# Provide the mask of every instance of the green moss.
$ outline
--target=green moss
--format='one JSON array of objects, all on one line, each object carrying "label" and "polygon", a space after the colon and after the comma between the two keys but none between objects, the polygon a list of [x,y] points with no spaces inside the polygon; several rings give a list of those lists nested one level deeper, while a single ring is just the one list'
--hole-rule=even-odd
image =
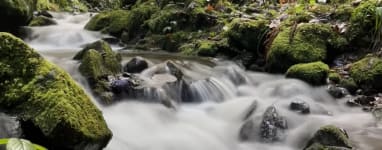
[{"label": "green moss", "polygon": [[53,25],[57,24],[57,22],[47,17],[41,16],[36,16],[38,17],[34,17],[32,21],[29,24],[29,26],[44,26]]},{"label": "green moss", "polygon": [[350,4],[343,4],[336,8],[336,9],[333,15],[332,14],[333,19],[335,19],[341,21],[348,21],[350,19],[354,9]]},{"label": "green moss", "polygon": [[84,3],[81,2],[83,1],[77,0],[69,0],[71,1],[65,0],[36,0],[35,4],[36,10],[41,11],[39,10],[43,10],[62,11],[79,11],[83,12],[88,10],[88,9]]},{"label": "green moss", "polygon": [[306,24],[300,24],[294,32],[289,28],[284,28],[277,36],[274,40],[268,53],[267,54],[267,63],[268,67],[271,72],[284,72],[291,66],[295,64],[302,63],[306,63],[324,60],[326,57],[328,38],[331,34],[331,29],[330,25],[326,24],[318,24],[308,23]]},{"label": "green moss", "polygon": [[125,0],[84,0],[91,6],[89,7],[96,8],[97,8],[101,10],[105,10],[120,9],[122,7]]},{"label": "green moss", "polygon": [[126,28],[128,32],[128,38],[132,39],[136,37],[135,36],[140,34],[144,34],[145,30],[143,29],[144,27],[143,25],[146,20],[150,19],[151,15],[158,12],[160,10],[159,9],[156,4],[154,4],[150,2],[147,2],[139,5],[138,4],[129,12],[127,25]]},{"label": "green moss", "polygon": [[268,27],[269,21],[265,20],[259,20],[239,19],[235,19],[230,23],[230,28],[227,32],[228,37],[230,45],[233,45],[239,48],[249,50],[247,51],[255,52],[263,47],[263,42],[264,44],[265,37],[268,31]]},{"label": "green moss", "polygon": [[339,83],[339,86],[342,87],[346,88],[349,92],[354,93],[355,93],[358,88],[358,86],[356,82],[355,82],[353,78],[343,78],[345,79],[341,79]]},{"label": "green moss", "polygon": [[314,134],[313,138],[309,141],[307,147],[309,148],[305,148],[303,149],[316,150],[326,150],[324,149],[330,150],[334,150],[344,148],[352,148],[349,138],[343,130],[335,126],[331,125],[327,125],[322,127]]},{"label": "green moss", "polygon": [[350,73],[351,76],[358,85],[364,88],[382,89],[382,85],[379,83],[382,83],[382,59],[377,57],[367,57],[354,63],[351,68]]},{"label": "green moss", "polygon": [[339,74],[335,72],[331,72],[330,74],[329,72],[328,78],[329,80],[335,83],[339,83],[341,79],[341,76]]},{"label": "green moss", "polygon": [[178,29],[178,28],[182,28],[184,26],[192,24],[192,22],[188,22],[189,15],[185,13],[182,9],[175,7],[171,7],[167,8],[167,7],[155,14],[148,20],[146,22],[151,32],[156,33],[164,33],[164,29],[167,27],[169,27],[174,31]]},{"label": "green moss", "polygon": [[329,69],[328,65],[325,64],[321,62],[314,62],[310,63],[302,64],[297,64],[292,66],[288,69],[286,73],[286,77],[291,78],[295,78],[300,79],[309,83],[313,85],[321,85],[326,83],[326,79],[328,75]]},{"label": "green moss", "polygon": [[[79,66],[81,71],[81,66],[86,67],[90,66],[94,67],[99,68],[100,72],[89,73],[87,72],[80,72],[82,73],[87,77],[97,78],[101,76],[102,75],[109,74],[115,74],[120,73],[121,69],[120,59],[121,61],[121,59],[119,55],[112,51],[111,47],[106,42],[101,40],[102,41],[97,41],[86,46],[83,50],[76,54],[77,55],[73,58],[76,60],[81,60],[82,62],[83,63]],[[105,69],[105,71],[101,71],[101,69]]]},{"label": "green moss", "polygon": [[109,86],[106,84],[109,82],[107,77],[115,75],[121,73],[122,67],[120,63],[121,59],[120,55],[119,55],[112,51],[111,47],[104,41],[98,41],[88,45],[73,58],[81,61],[79,68],[80,72],[87,80],[95,95],[100,97],[102,102],[106,104],[111,104],[112,100],[110,96],[108,97],[104,96],[109,90]]},{"label": "green moss", "polygon": [[127,26],[129,21],[129,15],[128,11],[122,10],[114,10],[112,11],[108,11],[102,12],[93,17],[85,26],[85,29],[93,31],[101,31],[101,32],[110,34],[116,36],[120,36]]},{"label": "green moss", "polygon": [[0,105],[2,109],[12,112],[21,118],[23,122],[29,122],[39,130],[40,130],[44,137],[27,137],[37,139],[46,138],[45,144],[53,146],[52,150],[58,148],[71,149],[84,149],[89,146],[95,146],[98,150],[105,146],[111,138],[111,133],[103,119],[102,114],[91,101],[83,90],[72,80],[70,76],[61,69],[43,59],[40,55],[23,43],[23,41],[7,33],[0,33],[0,55],[5,57],[0,58],[0,90]]},{"label": "green moss", "polygon": [[[370,29],[374,29],[375,22],[376,16],[375,18],[376,13],[375,13],[378,2],[375,0],[363,0],[359,6],[355,8],[351,16],[350,21],[351,25],[349,30],[348,35],[351,40],[361,41],[362,37],[366,36],[371,34],[373,30]],[[362,41],[367,43],[369,42],[367,41]]]}]

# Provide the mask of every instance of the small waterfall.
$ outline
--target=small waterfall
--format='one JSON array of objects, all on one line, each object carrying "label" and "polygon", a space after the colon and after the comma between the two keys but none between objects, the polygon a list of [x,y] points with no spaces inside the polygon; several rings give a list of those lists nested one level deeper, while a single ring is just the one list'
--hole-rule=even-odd
[{"label": "small waterfall", "polygon": [[31,32],[29,36],[25,40],[30,46],[41,51],[44,50],[59,50],[72,51],[77,50],[84,45],[98,40],[109,36],[101,34],[102,33],[84,30],[84,25],[89,21],[91,13],[78,14],[74,15],[69,13],[57,13],[51,12],[54,18],[53,18],[57,23],[57,25],[46,26],[42,27],[29,27]]}]

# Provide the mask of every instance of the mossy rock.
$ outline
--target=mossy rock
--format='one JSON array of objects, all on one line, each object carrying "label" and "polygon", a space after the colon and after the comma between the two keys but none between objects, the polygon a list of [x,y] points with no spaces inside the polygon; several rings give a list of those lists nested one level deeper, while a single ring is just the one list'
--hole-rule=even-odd
[{"label": "mossy rock", "polygon": [[0,2],[0,20],[2,20],[2,22],[0,25],[0,31],[9,31],[20,26],[28,25],[33,16],[34,7],[30,7],[33,6],[34,1],[30,0],[3,0],[1,1]]},{"label": "mossy rock", "polygon": [[229,26],[230,26],[227,32],[228,37],[230,45],[232,45],[239,48],[240,49],[244,49],[248,51],[255,52],[261,49],[263,49],[263,44],[266,38],[267,33],[269,30],[269,26],[268,28],[269,21],[267,20],[254,20],[237,18],[232,21]]},{"label": "mossy rock", "polygon": [[80,0],[36,0],[35,4],[36,10],[40,11],[42,10],[61,11],[79,11],[83,12],[88,10],[87,6]]},{"label": "mossy rock", "polygon": [[[159,10],[158,6],[156,4],[149,2],[145,2],[147,3],[137,4],[133,7],[129,13],[128,18],[128,20],[126,28],[128,34],[127,37],[128,39],[132,39],[137,38],[138,35],[143,35],[147,32],[147,28],[146,28],[143,26],[146,20],[150,19],[152,15],[158,12]],[[125,40],[122,41],[130,41],[125,39]]]},{"label": "mossy rock", "polygon": [[174,32],[180,29],[184,29],[183,30],[187,28],[187,26],[192,26],[193,24],[190,20],[190,15],[186,13],[183,9],[177,6],[173,6],[171,7],[167,7],[163,8],[159,13],[153,14],[149,20],[145,21],[150,31],[153,33],[165,34],[165,28],[169,28]]},{"label": "mossy rock", "polygon": [[29,26],[43,26],[56,25],[57,23],[57,22],[50,18],[43,16],[36,16],[38,17],[34,17],[32,21],[30,22]]},{"label": "mossy rock", "polygon": [[349,138],[347,134],[344,130],[337,127],[333,125],[327,125],[322,127],[317,131],[304,149],[305,150],[335,150],[352,149],[352,146]]},{"label": "mossy rock", "polygon": [[349,21],[349,20],[351,17],[354,10],[353,6],[352,6],[349,4],[343,4],[339,6],[335,9],[335,12],[331,15],[332,19],[335,19],[341,21]]},{"label": "mossy rock", "polygon": [[329,72],[328,79],[334,83],[339,83],[341,79],[341,77],[338,73],[334,72],[331,72],[330,74]]},{"label": "mossy rock", "polygon": [[367,57],[358,61],[353,64],[350,70],[350,74],[351,76],[358,85],[363,88],[370,89],[370,88],[380,90],[382,89],[382,59],[377,57]]},{"label": "mossy rock", "polygon": [[[97,78],[99,77],[106,74],[116,74],[121,72],[121,66],[120,62],[121,60],[121,56],[112,51],[112,50],[109,44],[104,41],[101,40],[87,45],[85,48],[75,55],[73,59],[82,61],[82,63],[79,67],[84,66],[85,67],[87,65],[97,67],[101,67],[99,68],[105,69],[105,71],[97,72],[80,72],[87,77]],[[90,63],[93,61],[101,62],[99,63],[103,65],[101,65]],[[88,59],[89,59],[89,64],[83,62]]]},{"label": "mossy rock", "polygon": [[366,44],[370,42],[370,40],[361,40],[366,36],[370,36],[374,30],[375,29],[376,13],[376,9],[379,3],[375,0],[363,0],[360,5],[356,7],[353,11],[350,19],[350,23],[351,25],[348,32],[348,36],[350,39],[358,44],[364,45],[365,42]]},{"label": "mossy rock", "polygon": [[80,73],[86,78],[91,88],[96,96],[100,98],[102,103],[109,104],[112,102],[112,97],[101,96],[110,91],[108,84],[108,76],[112,76],[121,73],[122,69],[121,62],[121,56],[112,51],[111,47],[104,41],[100,40],[88,45],[73,58],[76,60],[80,60],[81,64],[80,63],[79,69]]},{"label": "mossy rock", "polygon": [[353,78],[342,78],[339,83],[339,86],[342,87],[346,88],[350,93],[355,93],[358,88],[358,86],[356,82],[355,82]]},{"label": "mossy rock", "polygon": [[90,147],[94,149],[101,149],[106,146],[112,135],[103,118],[102,114],[92,102],[83,90],[75,82],[70,76],[61,69],[47,61],[35,51],[29,47],[21,40],[8,33],[0,33],[0,55],[5,57],[0,58],[0,92],[0,108],[18,116],[21,120],[25,136],[33,142],[46,146],[50,149],[65,149],[82,150]]},{"label": "mossy rock", "polygon": [[99,31],[119,37],[125,29],[128,24],[129,18],[128,20],[129,15],[128,11],[122,10],[115,10],[111,11],[108,11],[102,12],[96,15],[85,25],[85,29],[93,31]]},{"label": "mossy rock", "polygon": [[119,9],[124,5],[124,1],[122,0],[85,0],[90,7],[91,8],[97,8],[101,10],[106,10]]},{"label": "mossy rock", "polygon": [[295,31],[292,27],[283,28],[274,40],[267,54],[267,66],[270,72],[277,72],[282,73],[286,71],[289,67],[295,64],[302,63],[306,63],[318,61],[322,61],[326,59],[327,50],[327,46],[331,37],[333,32],[329,24],[302,23],[304,24],[299,24]]},{"label": "mossy rock", "polygon": [[328,76],[329,69],[328,65],[325,64],[321,62],[311,62],[313,63],[297,64],[292,66],[288,69],[286,73],[286,77],[291,78],[295,78],[300,79],[313,85],[321,85],[326,83],[326,80]]}]

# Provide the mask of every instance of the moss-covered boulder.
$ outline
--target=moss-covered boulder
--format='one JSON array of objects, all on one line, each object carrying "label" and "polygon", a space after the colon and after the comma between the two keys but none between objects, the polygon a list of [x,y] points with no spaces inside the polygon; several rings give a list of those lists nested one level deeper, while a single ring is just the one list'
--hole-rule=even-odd
[{"label": "moss-covered boulder", "polygon": [[350,21],[351,25],[348,33],[348,37],[356,44],[364,45],[366,42],[366,44],[370,42],[371,40],[366,38],[365,40],[365,36],[370,36],[373,32],[375,28],[376,14],[376,9],[378,6],[378,1],[376,0],[363,0],[360,5],[356,7],[353,11],[351,15]]},{"label": "moss-covered boulder", "polygon": [[295,28],[291,27],[281,29],[280,33],[276,37],[271,45],[270,49],[267,54],[267,66],[270,72],[278,72],[282,73],[286,71],[289,67],[295,64],[302,63],[306,63],[325,60],[327,52],[327,47],[328,43],[332,36],[332,30],[329,24],[304,23],[299,25]]},{"label": "moss-covered boulder", "polygon": [[314,134],[312,138],[308,143],[304,150],[326,150],[324,149],[337,150],[352,149],[352,146],[349,138],[347,134],[344,130],[332,125],[327,125],[322,127]]},{"label": "moss-covered boulder", "polygon": [[353,64],[350,70],[350,74],[351,76],[357,84],[363,88],[367,88],[368,89],[372,88],[374,89],[381,90],[382,88],[382,59],[377,57],[367,57],[358,61]]},{"label": "moss-covered boulder", "polygon": [[321,62],[311,62],[313,63],[297,64],[292,66],[288,69],[286,73],[286,77],[291,78],[295,78],[300,79],[313,85],[321,85],[326,83],[326,80],[328,76],[329,70],[329,66]]},{"label": "moss-covered boulder", "polygon": [[33,15],[34,7],[32,7],[34,2],[35,1],[29,0],[1,0],[0,3],[0,20],[2,20],[2,23],[0,23],[0,31],[9,31],[19,26],[28,25],[29,21],[32,19]]},{"label": "moss-covered boulder", "polygon": [[108,11],[102,12],[96,15],[85,25],[85,29],[93,31],[101,31],[101,32],[110,34],[116,36],[120,36],[126,27],[128,23],[128,18],[129,14],[128,11],[122,10],[114,10],[112,11]]},{"label": "moss-covered boulder", "polygon": [[265,38],[269,30],[268,26],[269,22],[268,20],[257,20],[245,19],[237,18],[232,21],[229,26],[230,26],[229,30],[227,32],[228,37],[230,45],[232,45],[239,48],[240,49],[244,49],[248,51],[255,52],[264,48],[263,44],[266,38]]},{"label": "moss-covered boulder", "polygon": [[34,17],[32,21],[29,24],[29,26],[45,26],[52,25],[56,25],[57,23],[56,21],[50,18],[43,16],[36,16],[38,17]]},{"label": "moss-covered boulder", "polygon": [[84,91],[73,81],[70,76],[61,69],[46,60],[32,49],[26,45],[23,41],[7,33],[0,33],[0,69],[0,103],[1,109],[16,115],[21,119],[25,137],[35,143],[46,146],[50,149],[70,149],[74,150],[93,149],[101,149],[106,146],[112,135],[105,122],[101,113],[91,101]]},{"label": "moss-covered boulder", "polygon": [[104,41],[98,41],[88,45],[74,57],[75,60],[79,60],[81,63],[79,67],[80,72],[88,81],[93,91],[96,95],[100,97],[101,101],[105,103],[109,103],[113,100],[109,96],[105,96],[110,90],[108,85],[109,83],[108,76],[112,76],[121,73],[122,67],[120,62],[122,58],[118,54],[114,53],[109,45]]}]

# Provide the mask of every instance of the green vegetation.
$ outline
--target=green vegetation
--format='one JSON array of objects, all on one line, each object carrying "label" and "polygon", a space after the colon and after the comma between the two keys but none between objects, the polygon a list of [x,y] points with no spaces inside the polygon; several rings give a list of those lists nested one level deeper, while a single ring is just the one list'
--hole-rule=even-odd
[{"label": "green vegetation", "polygon": [[110,34],[116,36],[120,36],[123,32],[128,24],[129,20],[129,15],[128,11],[122,10],[114,10],[112,11],[108,11],[102,12],[93,17],[90,21],[86,24],[85,29],[93,31],[101,31],[101,32]]},{"label": "green vegetation", "polygon": [[20,147],[24,148],[22,150],[47,150],[47,149],[39,145],[31,143],[30,141],[23,139],[9,138],[11,139],[0,139],[0,145],[6,145],[6,149],[9,150],[21,150],[20,148]]},{"label": "green vegetation", "polygon": [[339,83],[341,79],[341,77],[338,73],[334,72],[330,72],[328,76],[328,79],[333,82],[335,83]]},{"label": "green vegetation", "polygon": [[314,62],[310,63],[302,64],[297,64],[290,67],[286,73],[286,77],[291,78],[295,78],[300,79],[313,85],[321,85],[326,83],[326,80],[328,76],[329,69],[328,65],[325,64],[321,62]]},{"label": "green vegetation", "polygon": [[34,128],[37,133],[41,132],[42,135],[26,135],[28,139],[42,141],[38,144],[53,146],[52,149],[60,148],[75,149],[84,149],[88,146],[96,146],[99,148],[105,147],[112,135],[105,122],[100,111],[94,105],[84,91],[71,79],[69,75],[59,68],[47,61],[32,49],[26,45],[23,41],[7,33],[0,33],[0,55],[5,57],[0,58],[0,80],[0,105],[2,109],[18,116],[25,125],[24,127]]},{"label": "green vegetation", "polygon": [[0,2],[0,20],[1,18],[2,22],[0,25],[0,31],[7,31],[11,29],[17,28],[19,26],[27,25],[32,18],[34,9],[30,6],[34,5],[32,0],[3,0],[1,1]]}]

